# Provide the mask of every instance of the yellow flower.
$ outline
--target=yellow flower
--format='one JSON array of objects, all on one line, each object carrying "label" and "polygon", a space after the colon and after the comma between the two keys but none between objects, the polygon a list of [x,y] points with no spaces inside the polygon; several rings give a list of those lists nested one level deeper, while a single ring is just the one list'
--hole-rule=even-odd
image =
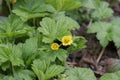
[{"label": "yellow flower", "polygon": [[16,3],[16,0],[11,0],[11,3],[14,4]]},{"label": "yellow flower", "polygon": [[52,43],[51,45],[51,49],[54,50],[58,50],[60,46],[58,43]]},{"label": "yellow flower", "polygon": [[73,41],[72,38],[72,36],[64,36],[62,39],[62,45],[64,46],[71,45]]}]

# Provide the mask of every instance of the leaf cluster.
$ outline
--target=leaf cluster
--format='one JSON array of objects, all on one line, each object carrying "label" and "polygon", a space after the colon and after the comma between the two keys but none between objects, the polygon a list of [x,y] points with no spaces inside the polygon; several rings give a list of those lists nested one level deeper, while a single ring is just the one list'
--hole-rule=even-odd
[{"label": "leaf cluster", "polygon": [[97,33],[96,36],[98,40],[100,40],[101,45],[104,47],[105,47],[110,43],[108,42],[113,41],[114,42],[116,47],[119,48],[120,46],[120,42],[119,38],[120,38],[119,32],[120,28],[118,27],[120,27],[120,23],[118,22],[120,19],[120,18],[113,18],[111,22],[107,22],[99,21],[94,23],[90,25],[88,29],[88,33]]},{"label": "leaf cluster", "polygon": [[[9,9],[10,13],[8,16],[0,20],[0,80],[46,80],[57,79],[59,75],[65,71],[66,60],[70,53],[75,52],[73,51],[78,51],[86,47],[85,45],[86,41],[85,38],[81,38],[80,36],[77,37],[72,35],[71,31],[76,29],[80,27],[78,23],[73,19],[72,18],[65,15],[65,12],[69,10],[77,9],[81,6],[81,2],[78,0],[59,0],[55,1],[51,0],[17,0],[16,3],[11,3],[11,0],[5,0]],[[61,41],[64,36],[71,36],[73,37],[71,45],[65,47],[67,47],[68,48],[64,48],[64,47],[61,43]],[[60,46],[58,50],[52,50],[51,48],[51,44],[55,42],[58,43]],[[67,49],[70,48],[72,49]]]}]

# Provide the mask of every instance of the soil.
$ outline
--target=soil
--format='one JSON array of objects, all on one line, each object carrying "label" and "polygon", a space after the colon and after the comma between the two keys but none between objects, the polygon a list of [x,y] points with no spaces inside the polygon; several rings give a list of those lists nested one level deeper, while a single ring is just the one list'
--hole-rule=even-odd
[{"label": "soil", "polygon": [[[96,39],[95,34],[89,34],[85,31],[87,31],[87,27],[88,23],[83,23],[80,28],[80,29],[77,30],[73,32],[74,34],[80,36],[84,36],[87,40],[87,44],[86,42],[87,47],[86,48],[81,50],[81,51],[71,54],[68,59],[67,62],[69,65],[75,67],[73,66],[82,67],[91,68],[94,72],[97,78],[101,77],[104,73],[109,72],[109,67],[114,63],[116,59],[119,59],[120,49],[118,49],[115,47],[113,42],[110,42],[108,46],[106,47],[104,52],[99,62],[97,62],[97,59],[99,55],[103,48],[102,47],[99,43],[100,42]],[[107,1],[111,4],[110,7],[114,10],[114,14],[115,18],[116,16],[120,16],[120,1],[119,1],[116,3],[111,2],[114,0],[105,0],[103,1]]]}]

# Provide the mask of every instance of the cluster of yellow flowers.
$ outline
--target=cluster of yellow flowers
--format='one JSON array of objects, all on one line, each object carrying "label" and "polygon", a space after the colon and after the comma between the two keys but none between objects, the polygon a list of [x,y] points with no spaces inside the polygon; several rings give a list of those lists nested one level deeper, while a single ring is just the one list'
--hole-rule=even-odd
[{"label": "cluster of yellow flowers", "polygon": [[16,0],[11,0],[11,3],[14,4],[16,3]]},{"label": "cluster of yellow flowers", "polygon": [[[72,44],[73,43],[72,36],[64,36],[61,41],[63,46],[67,46]],[[60,46],[58,43],[52,43],[51,45],[51,49],[54,50],[58,50]]]}]

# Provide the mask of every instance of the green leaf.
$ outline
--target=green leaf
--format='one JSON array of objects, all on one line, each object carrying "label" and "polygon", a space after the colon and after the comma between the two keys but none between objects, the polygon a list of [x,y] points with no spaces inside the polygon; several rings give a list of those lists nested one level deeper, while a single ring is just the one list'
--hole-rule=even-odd
[{"label": "green leaf", "polygon": [[22,43],[18,44],[18,45],[21,49],[23,53],[23,58],[26,59],[30,56],[31,56],[35,53],[36,53],[38,46],[37,41],[38,43],[38,39],[35,37],[31,38],[30,38],[26,40],[24,44],[20,44]]},{"label": "green leaf", "polygon": [[25,61],[26,65],[30,65],[34,59],[38,56],[40,55],[37,53],[38,47],[38,39],[36,37],[32,37],[32,38],[27,39],[24,44],[20,43],[17,45],[21,50],[23,54],[22,56]]},{"label": "green leaf", "polygon": [[82,4],[82,6],[90,9],[94,9],[99,6],[99,5],[101,1],[99,0],[80,0],[80,1]]},{"label": "green leaf", "polygon": [[[25,0],[23,1],[19,0],[16,2],[18,3],[14,5],[14,9],[20,8],[27,11],[32,12],[51,12],[55,11],[53,7],[50,5],[45,3],[44,0]],[[32,5],[32,6],[31,7],[31,5]]]},{"label": "green leaf", "polygon": [[50,63],[49,58],[48,60],[46,59],[43,60],[37,59],[38,60],[34,60],[33,65],[31,65],[36,67],[43,72],[45,72],[48,67],[49,67]]},{"label": "green leaf", "polygon": [[105,47],[108,45],[109,41],[112,41],[112,27],[110,23],[104,22],[97,22],[93,23],[90,27],[89,25],[88,32],[89,33],[97,33],[96,38],[97,36],[98,41],[99,39],[101,44],[104,48]]},{"label": "green leaf", "polygon": [[[64,63],[65,62],[68,55],[68,52],[67,51],[63,49],[53,50],[50,48],[50,45],[45,45],[39,49],[40,51],[40,59],[48,59],[52,62],[54,62],[58,60],[59,61]],[[41,50],[42,50],[42,51],[41,52]]]},{"label": "green leaf", "polygon": [[4,75],[0,73],[0,80],[4,77]]},{"label": "green leaf", "polygon": [[114,42],[116,47],[119,48],[120,46],[120,21],[119,23],[120,18],[118,16],[117,18],[113,18],[111,24],[112,22],[113,30],[113,35],[112,39],[113,37],[113,42]]},{"label": "green leaf", "polygon": [[110,61],[107,63],[110,63],[107,67],[107,70],[105,71],[112,73],[110,72],[115,72],[120,70],[120,60],[118,59],[114,59],[116,60],[111,60],[111,62]]},{"label": "green leaf", "polygon": [[6,69],[10,68],[10,62],[8,61],[6,62],[1,64],[1,67],[3,71],[6,71]]},{"label": "green leaf", "polygon": [[74,29],[79,27],[79,26],[76,21],[75,21],[68,17],[62,17],[56,20],[49,18],[43,18],[43,19],[40,23],[41,27],[38,28],[39,31],[44,35],[43,40],[43,42],[47,43],[51,43],[55,40],[57,40],[55,39],[61,40],[63,36],[67,35],[71,35],[71,32],[70,31]]},{"label": "green leaf", "polygon": [[22,21],[26,22],[27,20],[35,18],[44,17],[50,14],[46,13],[32,13],[34,12],[31,13],[27,11],[20,9],[16,9],[12,11],[14,13],[19,16],[21,16],[19,17],[23,20]]},{"label": "green leaf", "polygon": [[34,72],[37,76],[39,80],[45,80],[45,72],[48,67],[49,67],[50,63],[49,58],[48,60],[46,59],[43,60],[37,59],[33,61],[32,68]]},{"label": "green leaf", "polygon": [[110,5],[106,2],[102,2],[101,1],[100,6],[96,7],[95,11],[92,13],[92,17],[94,18],[103,19],[108,18],[113,16],[113,10],[107,6],[109,6]]},{"label": "green leaf", "polygon": [[[2,44],[4,45],[0,44],[0,54],[1,52],[0,57],[0,65],[8,61],[10,61],[11,62],[13,66],[17,66],[24,65],[22,58],[21,60],[22,53],[18,47],[14,45],[13,47],[11,44],[6,45]],[[9,65],[9,64],[8,63],[8,65]]]},{"label": "green leaf", "polygon": [[80,1],[78,0],[45,0],[46,2],[50,4],[58,11],[63,11],[75,9],[80,7],[81,5]]},{"label": "green leaf", "polygon": [[32,65],[32,68],[35,73],[39,79],[40,80],[48,80],[55,76],[56,76],[62,72],[64,71],[64,67],[58,65],[54,65],[50,63],[49,59],[46,59],[42,60],[38,59],[34,61]]},{"label": "green leaf", "polygon": [[43,3],[45,2],[41,0],[25,0],[21,2],[20,1],[16,4],[17,5],[13,7],[15,7],[13,11],[12,12],[19,16],[20,16],[20,18],[24,21],[28,21],[26,20],[34,18],[39,17],[43,17],[47,15],[50,15],[48,14],[55,11],[53,7],[51,5]]},{"label": "green leaf", "polygon": [[35,77],[33,72],[29,70],[19,70],[15,72],[15,76],[14,74],[16,80],[33,80],[34,78]]},{"label": "green leaf", "polygon": [[45,73],[45,78],[46,80],[58,75],[64,71],[64,67],[57,65],[52,65],[48,68],[47,69]]},{"label": "green leaf", "polygon": [[67,49],[68,52],[70,53],[81,50],[82,49],[86,47],[85,43],[87,42],[85,38],[83,37],[82,37],[77,36],[73,37],[73,44],[68,48]]},{"label": "green leaf", "polygon": [[37,76],[39,80],[45,80],[45,76],[44,73],[35,66],[33,64],[32,68],[34,72]]},{"label": "green leaf", "polygon": [[0,80],[13,80],[15,79],[11,76],[7,76],[3,77],[4,78]]},{"label": "green leaf", "polygon": [[[96,79],[93,72],[92,71],[92,70],[85,68],[71,68],[67,70],[66,69],[65,75],[67,76],[65,80],[96,80]],[[86,76],[87,76],[87,77],[86,78]]]},{"label": "green leaf", "polygon": [[49,56],[50,60],[54,62],[57,58],[58,59],[63,62],[66,61],[67,55],[68,52],[66,50],[60,49],[56,51],[51,51],[48,56]]},{"label": "green leaf", "polygon": [[118,71],[114,73],[107,73],[103,75],[100,79],[101,80],[120,80],[120,71]]},{"label": "green leaf", "polygon": [[93,23],[93,24],[88,27],[88,33],[97,33],[97,35],[96,36],[98,40],[100,40],[101,45],[104,47],[106,47],[108,45],[109,41],[113,41],[114,42],[116,47],[119,48],[120,46],[120,23],[119,22],[120,18],[113,18],[111,22],[101,22],[101,21]]},{"label": "green leaf", "polygon": [[4,19],[0,21],[0,37],[10,37],[19,36],[25,34],[30,31],[32,30],[32,28],[22,22],[20,18],[14,15],[10,15],[9,17]]}]

